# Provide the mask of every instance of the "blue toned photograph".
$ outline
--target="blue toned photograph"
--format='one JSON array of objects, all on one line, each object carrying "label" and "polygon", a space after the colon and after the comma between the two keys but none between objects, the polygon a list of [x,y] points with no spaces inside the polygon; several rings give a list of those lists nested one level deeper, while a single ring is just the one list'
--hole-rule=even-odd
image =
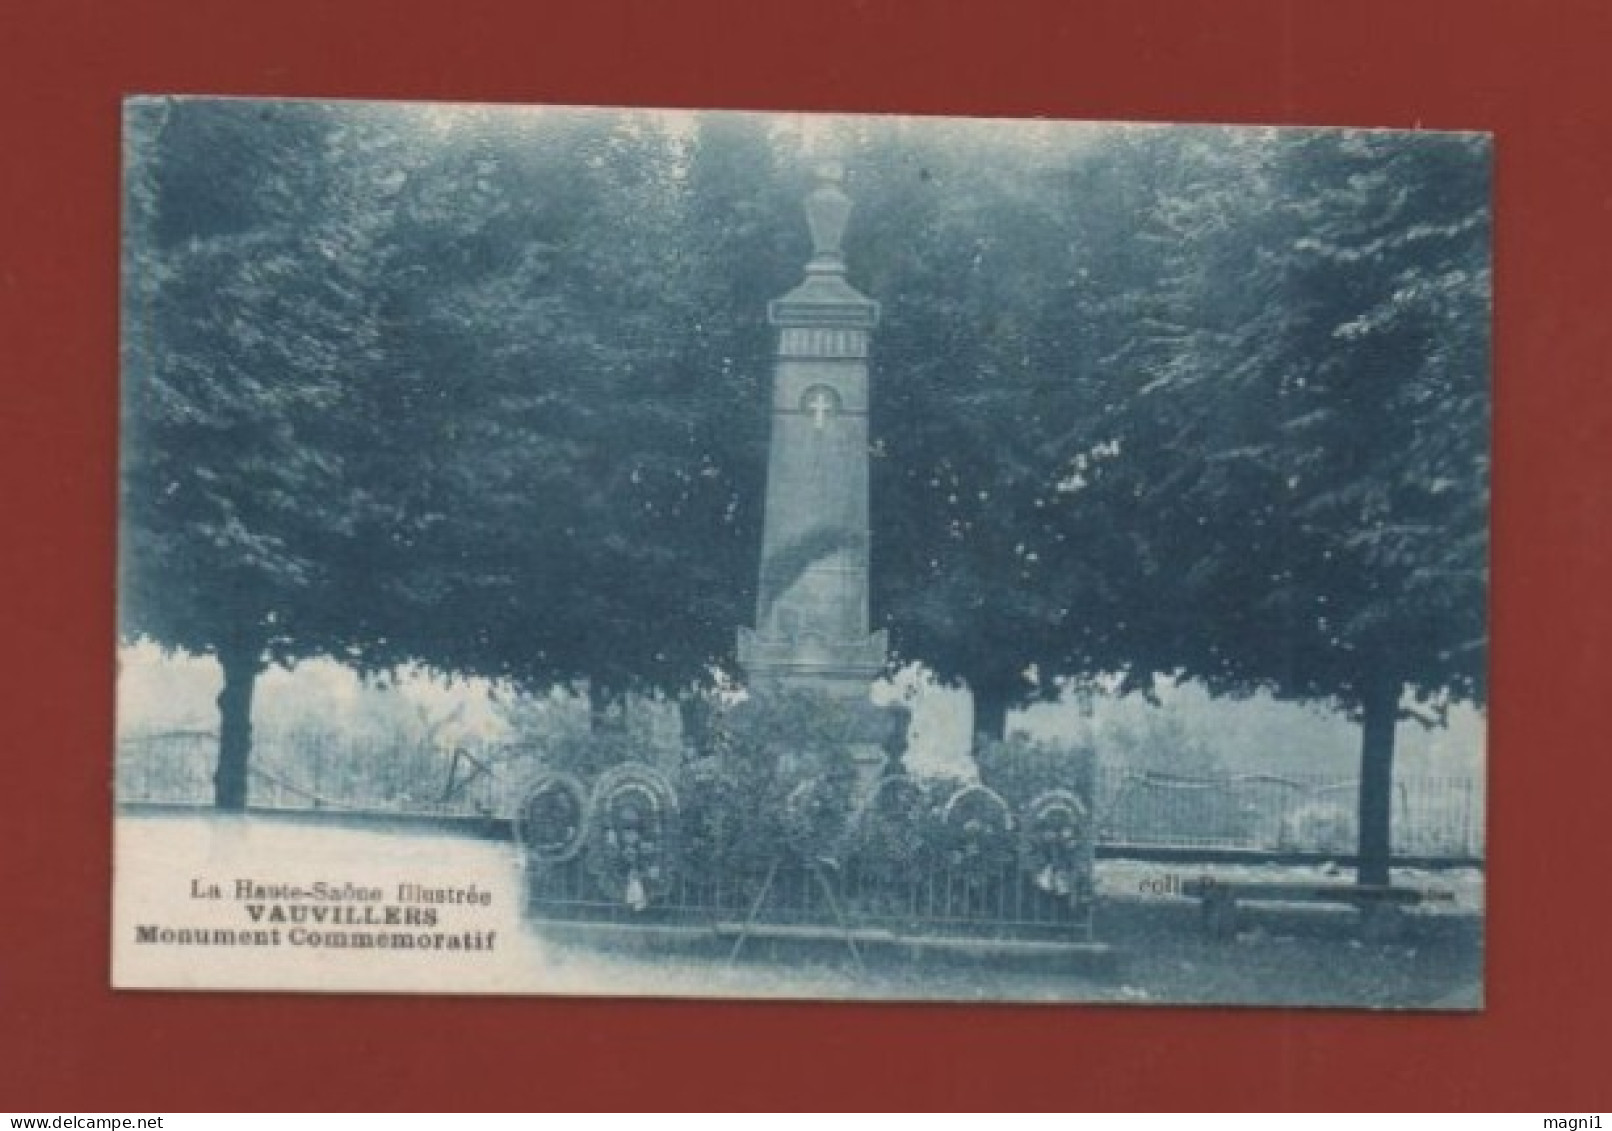
[{"label": "blue toned photograph", "polygon": [[1438,1010],[1482,1009],[1490,480],[1491,138],[1465,133],[150,96],[130,99],[124,113],[121,479],[113,984],[130,988],[1179,1004]]}]

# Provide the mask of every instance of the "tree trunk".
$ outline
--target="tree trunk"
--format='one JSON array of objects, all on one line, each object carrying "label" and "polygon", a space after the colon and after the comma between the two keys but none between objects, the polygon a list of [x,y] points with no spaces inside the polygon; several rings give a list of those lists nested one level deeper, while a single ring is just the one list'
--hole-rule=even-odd
[{"label": "tree trunk", "polygon": [[1357,880],[1362,885],[1386,885],[1390,881],[1394,743],[1402,683],[1396,678],[1385,674],[1366,680],[1362,695],[1362,744],[1359,801]]},{"label": "tree trunk", "polygon": [[215,805],[219,810],[244,811],[248,800],[248,770],[252,744],[251,709],[256,678],[262,669],[260,653],[250,647],[219,651],[219,660],[224,676],[223,688],[216,699],[220,714],[219,751],[215,778]]},{"label": "tree trunk", "polygon": [[973,703],[973,731],[977,741],[1002,741],[1006,736],[1006,719],[1014,698],[1014,684],[1009,681],[981,681],[978,685],[970,684]]}]

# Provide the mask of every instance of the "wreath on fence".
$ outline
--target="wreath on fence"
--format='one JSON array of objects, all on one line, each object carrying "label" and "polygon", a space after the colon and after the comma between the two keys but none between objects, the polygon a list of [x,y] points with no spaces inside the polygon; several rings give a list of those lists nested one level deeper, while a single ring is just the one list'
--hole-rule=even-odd
[{"label": "wreath on fence", "polygon": [[679,807],[678,857],[685,873],[695,881],[711,881],[726,873],[736,873],[745,869],[754,853],[753,818],[750,802],[741,782],[725,770],[717,758],[704,758],[685,764],[678,781]]},{"label": "wreath on fence", "polygon": [[927,795],[919,783],[904,773],[882,778],[857,812],[855,820],[855,850],[858,857],[884,878],[895,881],[912,881],[921,878],[929,857],[930,833],[928,826]]},{"label": "wreath on fence", "polygon": [[581,781],[573,775],[557,771],[543,771],[536,776],[524,792],[514,815],[515,834],[528,862],[540,866],[562,863],[576,857],[586,840],[589,823],[589,804],[587,792]]},{"label": "wreath on fence", "polygon": [[801,859],[807,861],[837,862],[846,839],[850,821],[849,782],[834,774],[817,774],[801,780],[786,795],[783,808],[783,836],[789,848]]},{"label": "wreath on fence", "polygon": [[966,786],[952,794],[943,807],[940,816],[941,861],[972,879],[983,879],[997,873],[1014,858],[1013,821],[1010,808],[1000,794],[984,785]]},{"label": "wreath on fence", "polygon": [[1090,895],[1092,876],[1092,827],[1086,805],[1073,792],[1054,788],[1037,795],[1026,809],[1020,835],[1020,862],[1038,889],[1077,903],[1084,902]]},{"label": "wreath on fence", "polygon": [[664,775],[650,766],[629,763],[614,767],[599,776],[593,791],[593,825],[587,864],[604,894],[640,912],[669,893],[674,871],[677,806],[676,791]]}]

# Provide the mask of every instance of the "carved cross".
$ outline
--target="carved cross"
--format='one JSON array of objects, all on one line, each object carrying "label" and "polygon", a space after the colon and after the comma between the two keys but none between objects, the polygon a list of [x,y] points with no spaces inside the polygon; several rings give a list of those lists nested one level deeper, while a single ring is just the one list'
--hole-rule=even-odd
[{"label": "carved cross", "polygon": [[823,429],[827,416],[834,410],[834,402],[825,390],[819,390],[807,406],[813,413],[815,428],[819,430]]}]

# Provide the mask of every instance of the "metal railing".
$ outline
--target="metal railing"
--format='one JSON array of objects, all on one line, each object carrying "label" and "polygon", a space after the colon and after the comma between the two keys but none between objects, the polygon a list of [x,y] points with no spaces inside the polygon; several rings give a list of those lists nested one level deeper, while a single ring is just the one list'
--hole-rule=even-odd
[{"label": "metal railing", "polygon": [[582,858],[528,870],[527,906],[538,917],[638,923],[668,922],[742,925],[752,922],[808,926],[838,924],[887,929],[898,934],[935,932],[983,938],[1067,937],[1072,930],[1091,933],[1090,906],[1043,888],[1016,863],[977,870],[934,865],[915,875],[897,877],[874,861],[851,860],[831,865],[811,864],[784,856],[775,870],[712,875],[683,871],[639,906],[631,905]]},{"label": "metal railing", "polygon": [[[249,802],[253,807],[445,815],[486,815],[511,812],[510,775],[497,772],[497,749],[461,747],[445,751],[432,745],[350,737],[315,731],[261,732],[256,735],[249,765]],[[125,804],[210,805],[213,800],[213,774],[218,752],[218,736],[197,730],[123,736],[118,743],[115,782],[117,801]]]},{"label": "metal railing", "polygon": [[[1113,849],[1131,846],[1348,854],[1355,847],[1358,782],[1354,778],[1300,772],[1187,777],[1102,764],[1094,782],[1098,845]],[[258,732],[253,753],[249,800],[256,807],[507,817],[514,812],[524,780],[509,752],[493,746],[447,749],[311,732]],[[1395,777],[1392,820],[1395,854],[1407,856],[1481,859],[1484,854],[1485,781],[1477,774],[1425,775],[1400,774]],[[123,736],[117,752],[116,795],[122,803],[212,804],[217,738],[208,732],[180,731]]]},{"label": "metal railing", "polygon": [[[1301,773],[1224,775],[1213,777],[1187,777],[1103,765],[1096,775],[1099,844],[1239,849],[1277,852],[1351,854],[1357,841],[1358,778]],[[1397,775],[1392,800],[1393,852],[1404,856],[1478,858],[1484,856],[1484,783],[1478,775]]]}]

